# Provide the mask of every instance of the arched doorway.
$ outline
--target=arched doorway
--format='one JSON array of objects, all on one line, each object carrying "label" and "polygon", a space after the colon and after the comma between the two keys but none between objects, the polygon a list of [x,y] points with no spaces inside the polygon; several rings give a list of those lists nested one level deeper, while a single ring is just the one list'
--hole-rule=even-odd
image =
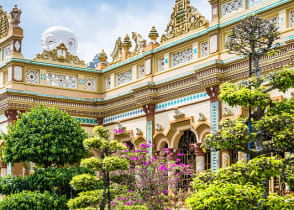
[{"label": "arched doorway", "polygon": [[[181,151],[182,156],[180,156],[180,159],[181,163],[188,165],[190,165],[193,170],[195,170],[196,164],[196,156],[194,152],[194,151],[191,150],[190,145],[192,144],[196,144],[197,142],[196,136],[195,135],[192,131],[188,130],[183,132],[185,133],[181,136],[178,147]],[[189,175],[182,175],[181,178],[179,185],[180,188],[188,188],[192,177]]]}]

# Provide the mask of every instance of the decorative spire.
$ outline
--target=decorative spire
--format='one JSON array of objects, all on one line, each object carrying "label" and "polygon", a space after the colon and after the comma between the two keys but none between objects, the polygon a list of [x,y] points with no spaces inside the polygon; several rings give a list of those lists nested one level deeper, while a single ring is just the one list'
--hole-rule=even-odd
[{"label": "decorative spire", "polygon": [[132,48],[132,42],[131,44],[130,38],[128,34],[126,34],[126,35],[123,42],[123,46],[124,48],[128,48],[128,50],[131,46]]},{"label": "decorative spire", "polygon": [[16,4],[10,13],[11,15],[11,24],[14,26],[18,26],[20,23],[20,17],[21,13],[22,13],[20,9],[17,8],[17,6]]},{"label": "decorative spire", "polygon": [[149,33],[149,38],[154,42],[152,43],[156,43],[156,41],[159,36],[158,32],[157,31],[155,26],[152,26],[152,28],[150,32]]},{"label": "decorative spire", "polygon": [[98,57],[101,62],[101,63],[105,63],[107,59],[107,56],[103,48],[99,56],[100,57]]},{"label": "decorative spire", "polygon": [[163,42],[176,37],[193,30],[208,25],[208,20],[206,20],[204,16],[202,16],[200,12],[198,12],[196,8],[195,8],[191,5],[189,0],[176,0],[175,4],[171,18],[169,23],[166,28],[166,34],[162,34],[161,41]]}]

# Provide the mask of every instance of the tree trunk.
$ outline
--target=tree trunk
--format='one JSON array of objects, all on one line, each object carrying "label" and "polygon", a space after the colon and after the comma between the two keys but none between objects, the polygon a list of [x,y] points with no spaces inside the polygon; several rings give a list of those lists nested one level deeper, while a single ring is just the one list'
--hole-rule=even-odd
[{"label": "tree trunk", "polygon": [[259,61],[260,60],[259,57],[253,57],[254,65],[255,69],[255,73],[258,78],[260,76]]},{"label": "tree trunk", "polygon": [[103,177],[104,175],[103,180],[103,191],[102,200],[100,208],[100,210],[104,210],[106,205],[106,192],[107,186],[106,173],[108,172],[103,171]]},{"label": "tree trunk", "polygon": [[108,205],[108,210],[111,210],[111,203],[110,188],[110,176],[108,171],[107,174],[107,181],[108,189],[107,193]]}]

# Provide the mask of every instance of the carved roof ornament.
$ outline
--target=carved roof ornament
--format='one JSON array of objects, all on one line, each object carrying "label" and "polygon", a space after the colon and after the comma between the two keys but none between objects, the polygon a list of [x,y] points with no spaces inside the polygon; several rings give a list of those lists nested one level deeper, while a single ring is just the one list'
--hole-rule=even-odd
[{"label": "carved roof ornament", "polygon": [[159,36],[159,35],[155,26],[152,26],[151,32],[150,30],[148,37],[152,40],[152,42],[155,44],[158,42],[156,41]]},{"label": "carved roof ornament", "polygon": [[17,8],[17,6],[16,4],[10,13],[11,17],[11,25],[12,23],[13,27],[17,27],[20,23],[20,17],[21,13],[22,13],[20,9]]},{"label": "carved roof ornament", "polygon": [[112,59],[112,64],[119,62],[122,60],[122,44],[121,37],[119,37],[116,41],[115,46],[111,54],[111,56],[113,60]]},{"label": "carved roof ornament", "polygon": [[198,10],[191,5],[190,4],[190,0],[176,0],[173,13],[171,15],[171,19],[166,29],[166,34],[163,34],[161,38],[161,42],[163,42],[181,35],[198,28],[208,25],[208,20],[203,16],[201,14]]},{"label": "carved roof ornament", "polygon": [[79,59],[79,57],[71,54],[66,47],[64,43],[60,43],[56,48],[49,51],[47,50],[42,50],[44,51],[40,54],[37,54],[35,58],[35,60],[45,60],[59,62],[69,64],[73,64],[77,65],[86,66],[85,62]]},{"label": "carved roof ornament", "polygon": [[7,36],[8,35],[9,27],[9,21],[7,12],[4,11],[1,5],[0,6],[0,39],[1,39]]},{"label": "carved roof ornament", "polygon": [[135,47],[133,52],[133,56],[138,55],[144,53],[146,46],[146,41],[147,40],[143,39],[142,35],[136,32],[132,32],[132,38],[135,43]]}]

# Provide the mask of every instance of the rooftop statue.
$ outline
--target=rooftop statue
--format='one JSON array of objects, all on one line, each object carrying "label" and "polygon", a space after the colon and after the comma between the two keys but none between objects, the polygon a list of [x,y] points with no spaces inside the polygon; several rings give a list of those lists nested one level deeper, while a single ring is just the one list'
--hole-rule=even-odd
[{"label": "rooftop statue", "polygon": [[56,47],[62,43],[64,43],[69,53],[73,54],[71,55],[76,55],[78,44],[78,40],[76,35],[70,30],[64,27],[56,26],[52,27],[51,27],[44,31],[42,35],[42,39],[41,39],[43,51],[45,50],[47,51],[51,51],[56,48]]}]

